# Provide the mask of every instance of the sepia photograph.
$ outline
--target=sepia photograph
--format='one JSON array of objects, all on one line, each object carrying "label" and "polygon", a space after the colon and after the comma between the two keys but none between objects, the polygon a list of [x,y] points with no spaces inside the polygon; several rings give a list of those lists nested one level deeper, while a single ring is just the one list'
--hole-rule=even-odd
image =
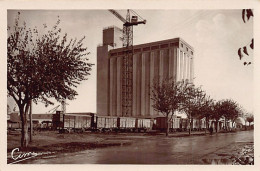
[{"label": "sepia photograph", "polygon": [[7,9],[7,41],[6,48],[7,80],[0,80],[7,83],[7,137],[7,165],[20,164],[96,164],[166,165],[254,165],[254,115],[254,33],[255,9],[246,7],[238,9],[145,9],[127,7],[120,9]]}]

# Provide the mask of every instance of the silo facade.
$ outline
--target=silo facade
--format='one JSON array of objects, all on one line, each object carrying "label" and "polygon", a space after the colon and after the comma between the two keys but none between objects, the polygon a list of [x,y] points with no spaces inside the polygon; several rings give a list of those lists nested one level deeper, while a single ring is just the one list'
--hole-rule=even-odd
[{"label": "silo facade", "polygon": [[[183,40],[180,38],[166,40],[133,46],[133,67],[132,76],[133,80],[132,89],[132,113],[128,116],[147,118],[152,118],[161,115],[152,108],[153,101],[150,96],[151,86],[155,79],[172,78],[176,79],[177,81],[185,79],[192,81],[193,79],[193,59],[194,49]],[[97,114],[113,116],[122,116],[122,72],[124,49],[120,48],[114,49],[110,47],[110,51],[107,47],[98,47],[103,50],[97,50],[103,53],[98,53],[97,68],[97,84],[102,84],[102,86],[97,85]],[[99,73],[100,66],[102,66],[101,71],[103,73]],[[106,53],[103,52],[105,48]]]}]

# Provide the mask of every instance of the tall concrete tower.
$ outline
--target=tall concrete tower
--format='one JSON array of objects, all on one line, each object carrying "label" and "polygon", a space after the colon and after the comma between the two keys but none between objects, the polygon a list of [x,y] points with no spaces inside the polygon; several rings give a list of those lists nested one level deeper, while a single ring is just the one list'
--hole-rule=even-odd
[{"label": "tall concrete tower", "polygon": [[109,89],[110,83],[109,85],[110,79],[110,64],[109,51],[116,48],[121,48],[122,46],[122,34],[123,36],[122,30],[117,27],[113,26],[102,29],[104,30],[103,31],[103,44],[97,47],[97,114],[102,115],[108,115],[109,113],[109,95],[110,87]]},{"label": "tall concrete tower", "polygon": [[[193,72],[194,49],[190,45],[180,38],[172,39],[138,45],[133,47],[133,85],[132,112],[129,116],[145,118],[152,118],[161,115],[152,108],[153,101],[150,96],[151,92],[150,87],[154,79],[173,78],[178,81],[188,79],[191,83],[194,77]],[[122,116],[122,66],[124,51],[123,47],[113,46],[113,43],[103,41],[104,45],[97,48],[98,51],[97,56],[97,115]],[[109,39],[114,40],[118,39],[115,37],[111,39],[110,34]],[[103,33],[109,33],[105,29]]]}]

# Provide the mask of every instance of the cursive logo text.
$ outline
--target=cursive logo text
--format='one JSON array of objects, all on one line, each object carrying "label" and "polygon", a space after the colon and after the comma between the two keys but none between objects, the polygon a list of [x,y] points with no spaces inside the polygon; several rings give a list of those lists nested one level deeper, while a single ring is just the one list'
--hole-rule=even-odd
[{"label": "cursive logo text", "polygon": [[52,154],[54,152],[43,152],[39,153],[33,152],[26,152],[24,153],[20,152],[19,148],[14,148],[16,149],[13,149],[11,153],[11,158],[15,161],[10,163],[11,164],[17,163],[31,158],[35,158],[34,157],[48,154]]}]

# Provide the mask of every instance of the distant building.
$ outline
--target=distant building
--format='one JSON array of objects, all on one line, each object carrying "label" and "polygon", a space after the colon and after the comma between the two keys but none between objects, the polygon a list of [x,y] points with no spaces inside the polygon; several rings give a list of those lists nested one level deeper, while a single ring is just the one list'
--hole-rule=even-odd
[{"label": "distant building", "polygon": [[[54,114],[32,114],[32,120],[35,121],[39,121],[41,123],[43,121],[52,121],[52,115]],[[9,116],[9,122],[16,123],[20,123],[21,121],[20,114],[19,116],[18,112],[12,112],[14,113],[10,113]],[[29,122],[29,114],[27,119],[28,119]]]},{"label": "distant building", "polygon": [[21,128],[21,120],[19,115],[18,112],[11,112],[13,113],[9,113],[7,116],[7,128],[12,128],[10,129],[15,128]]},{"label": "distant building", "polygon": [[[133,70],[132,74],[133,82],[132,90],[133,94],[132,101],[132,113],[128,116],[151,118],[161,115],[152,108],[153,102],[150,97],[150,87],[154,79],[169,78],[173,78],[177,80],[188,80],[192,83],[194,76],[194,49],[190,45],[180,38],[176,38],[160,41],[137,45],[133,46]],[[120,47],[122,43],[120,37],[122,34],[117,27],[111,27],[103,30],[103,45],[97,47],[97,115],[122,116],[122,65],[124,52],[124,48]]]}]

